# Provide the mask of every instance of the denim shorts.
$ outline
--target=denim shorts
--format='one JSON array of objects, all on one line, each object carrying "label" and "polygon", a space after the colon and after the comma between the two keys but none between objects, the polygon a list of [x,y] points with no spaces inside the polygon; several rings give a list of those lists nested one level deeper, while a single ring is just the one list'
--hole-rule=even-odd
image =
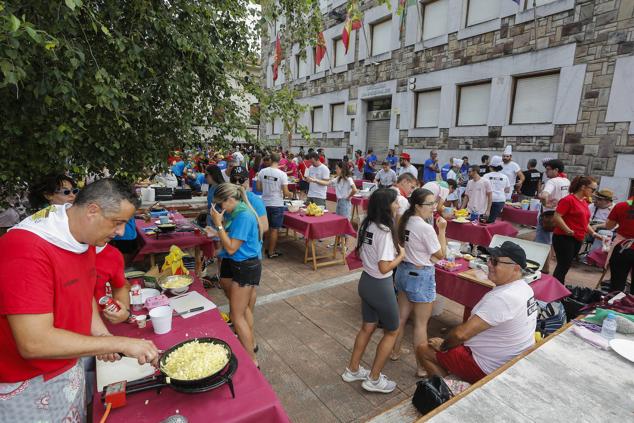
[{"label": "denim shorts", "polygon": [[238,262],[228,258],[223,258],[221,263],[220,272],[220,279],[231,279],[236,282],[241,286],[259,286],[262,269],[261,260],[257,258],[253,258]]},{"label": "denim shorts", "polygon": [[351,214],[352,208],[351,201],[348,199],[339,199],[337,200],[336,209],[336,214],[340,216],[343,216],[349,219],[351,218]]},{"label": "denim shorts", "polygon": [[271,229],[280,229],[283,225],[284,214],[285,208],[283,207],[271,207],[267,206],[266,209],[268,222]]},{"label": "denim shorts", "polygon": [[404,261],[397,267],[395,279],[397,290],[405,293],[409,301],[415,303],[432,303],[436,298],[435,270],[433,266],[426,266],[419,268],[412,264]]}]

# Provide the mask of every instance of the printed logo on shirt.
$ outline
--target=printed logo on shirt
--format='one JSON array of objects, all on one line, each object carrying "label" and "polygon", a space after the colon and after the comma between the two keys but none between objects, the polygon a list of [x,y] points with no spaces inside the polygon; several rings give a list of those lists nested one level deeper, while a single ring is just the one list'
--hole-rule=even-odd
[{"label": "printed logo on shirt", "polygon": [[405,242],[409,242],[409,238],[410,232],[409,230],[405,230],[404,235],[405,233]]},{"label": "printed logo on shirt", "polygon": [[367,230],[364,237],[364,244],[373,245],[373,235],[375,235],[371,232],[367,232]]},{"label": "printed logo on shirt", "polygon": [[536,312],[537,312],[538,305],[537,304],[534,297],[531,297],[527,302],[527,316],[529,316]]},{"label": "printed logo on shirt", "polygon": [[278,180],[278,178],[273,176],[264,176],[263,179],[267,180],[271,180],[275,182],[279,181]]}]

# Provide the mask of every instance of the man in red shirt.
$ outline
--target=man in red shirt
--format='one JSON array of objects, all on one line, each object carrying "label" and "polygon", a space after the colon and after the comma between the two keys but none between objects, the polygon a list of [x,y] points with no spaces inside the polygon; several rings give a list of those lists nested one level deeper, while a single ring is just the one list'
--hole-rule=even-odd
[{"label": "man in red shirt", "polygon": [[93,296],[96,282],[95,259],[95,247],[101,247],[117,235],[122,235],[126,223],[134,214],[139,201],[130,188],[111,179],[103,179],[86,186],[78,195],[73,205],[53,206],[42,210],[24,220],[0,239],[0,255],[4,258],[0,270],[0,383],[3,387],[0,397],[0,421],[43,421],[84,420],[84,370],[78,363],[77,357],[95,356],[99,359],[110,361],[119,359],[118,351],[137,359],[140,364],[158,362],[158,350],[151,341],[111,336],[99,316],[99,309]]},{"label": "man in red shirt", "polygon": [[356,161],[356,168],[354,171],[354,177],[357,179],[362,179],[363,177],[363,173],[365,165],[365,160],[363,156],[363,154],[361,150],[357,150],[355,153]]}]

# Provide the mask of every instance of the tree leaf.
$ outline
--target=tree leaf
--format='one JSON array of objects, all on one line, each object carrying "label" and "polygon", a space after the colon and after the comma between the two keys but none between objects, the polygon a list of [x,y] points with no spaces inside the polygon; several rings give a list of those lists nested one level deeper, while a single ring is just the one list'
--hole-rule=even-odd
[{"label": "tree leaf", "polygon": [[26,26],[25,29],[28,35],[38,44],[42,42],[42,38],[41,37],[37,32],[36,30],[29,26]]},{"label": "tree leaf", "polygon": [[20,19],[15,16],[16,15],[11,14],[10,17],[10,31],[12,32],[16,32],[20,27],[21,22]]},{"label": "tree leaf", "polygon": [[103,25],[100,26],[101,30],[105,35],[110,36],[111,36],[110,31]]},{"label": "tree leaf", "polygon": [[65,0],[65,3],[68,8],[74,11],[76,6],[76,4],[75,0]]}]

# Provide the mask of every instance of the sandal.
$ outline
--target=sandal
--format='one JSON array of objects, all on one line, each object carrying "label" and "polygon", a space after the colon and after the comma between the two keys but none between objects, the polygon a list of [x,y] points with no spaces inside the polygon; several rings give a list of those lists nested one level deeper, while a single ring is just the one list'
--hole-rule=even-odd
[{"label": "sandal", "polygon": [[267,257],[270,259],[273,259],[282,256],[282,255],[283,254],[276,251],[274,253],[270,254],[267,253]]}]

